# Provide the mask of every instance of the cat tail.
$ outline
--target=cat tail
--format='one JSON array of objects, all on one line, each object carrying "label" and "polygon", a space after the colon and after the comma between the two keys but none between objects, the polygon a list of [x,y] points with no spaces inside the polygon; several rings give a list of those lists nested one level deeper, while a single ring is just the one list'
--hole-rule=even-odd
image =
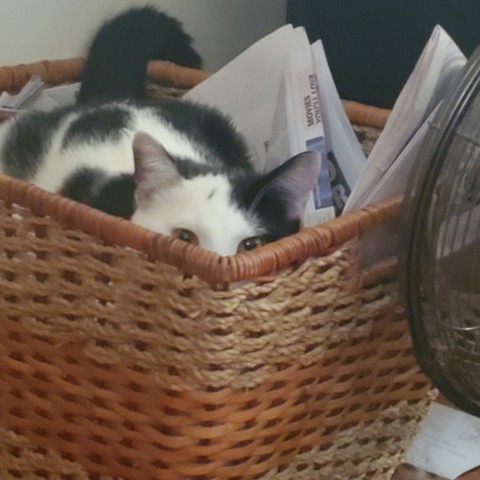
[{"label": "cat tail", "polygon": [[192,68],[201,68],[202,58],[192,46],[192,39],[184,30],[179,21],[149,6],[138,8],[132,8],[106,22],[95,35],[88,52],[86,66],[81,76],[81,86],[78,98],[78,103],[99,102],[122,98],[145,98],[147,94],[147,67],[149,60],[164,60]]}]

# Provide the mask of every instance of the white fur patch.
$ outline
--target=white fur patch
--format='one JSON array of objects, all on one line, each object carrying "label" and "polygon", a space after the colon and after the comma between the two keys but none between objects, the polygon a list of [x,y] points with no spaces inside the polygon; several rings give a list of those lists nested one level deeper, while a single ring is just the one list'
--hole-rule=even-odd
[{"label": "white fur patch", "polygon": [[137,111],[135,117],[135,132],[143,132],[149,135],[164,147],[164,148],[171,156],[183,158],[187,158],[198,163],[205,163],[203,156],[198,149],[189,138],[174,128],[168,123],[164,121],[150,108],[144,108]]},{"label": "white fur patch", "polygon": [[247,238],[263,233],[254,219],[248,219],[242,211],[232,204],[230,197],[231,186],[226,178],[220,175],[209,174],[188,179],[184,179],[178,184],[167,190],[162,194],[157,194],[149,207],[137,210],[132,218],[133,222],[157,232],[169,235],[179,228],[190,230],[197,236],[201,247],[214,251],[222,255],[231,255],[235,254],[241,241]]},{"label": "white fur patch", "polygon": [[81,168],[99,168],[110,174],[134,173],[133,149],[132,144],[135,132],[143,132],[148,134],[163,146],[168,153],[172,155],[190,159],[198,163],[205,163],[204,157],[189,139],[166,122],[162,122],[160,118],[148,108],[134,109],[131,105],[128,109],[133,115],[132,129],[124,130],[120,140],[99,142],[94,140],[90,143],[80,142],[70,145],[67,150],[62,150],[62,145],[65,133],[72,121],[77,118],[79,114],[72,114],[62,122],[61,128],[56,131],[53,137],[52,142],[41,169],[31,182],[46,190],[54,192],[59,191],[66,178]]}]

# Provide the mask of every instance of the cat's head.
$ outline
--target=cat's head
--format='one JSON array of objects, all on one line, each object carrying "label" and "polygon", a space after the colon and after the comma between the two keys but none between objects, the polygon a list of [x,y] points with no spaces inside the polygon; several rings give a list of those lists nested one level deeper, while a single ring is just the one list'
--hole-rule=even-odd
[{"label": "cat's head", "polygon": [[317,153],[307,152],[296,156],[266,175],[260,175],[240,170],[232,173],[216,172],[203,165],[194,165],[194,170],[186,171],[180,160],[174,161],[160,144],[147,134],[137,133],[133,141],[136,189],[135,193],[136,209],[131,220],[137,224],[166,235],[172,235],[223,255],[232,255],[238,252],[251,250],[260,245],[294,233],[299,229],[306,201],[315,184],[320,168],[320,161]]}]

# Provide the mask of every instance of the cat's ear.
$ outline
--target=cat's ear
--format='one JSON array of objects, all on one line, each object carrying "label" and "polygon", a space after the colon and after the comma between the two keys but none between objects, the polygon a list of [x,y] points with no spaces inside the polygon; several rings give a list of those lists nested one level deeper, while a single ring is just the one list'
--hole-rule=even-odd
[{"label": "cat's ear", "polygon": [[315,152],[303,152],[291,158],[286,162],[266,175],[265,179],[264,186],[259,193],[255,203],[259,202],[263,195],[274,193],[277,196],[281,197],[286,208],[287,219],[294,220],[300,219],[303,215],[308,196],[314,187],[321,168],[321,156]]},{"label": "cat's ear", "polygon": [[153,196],[178,183],[182,179],[172,159],[160,143],[159,143],[149,135],[140,131],[133,137],[133,149],[135,169],[134,176],[136,187],[135,198],[138,206],[147,206],[150,202]]}]

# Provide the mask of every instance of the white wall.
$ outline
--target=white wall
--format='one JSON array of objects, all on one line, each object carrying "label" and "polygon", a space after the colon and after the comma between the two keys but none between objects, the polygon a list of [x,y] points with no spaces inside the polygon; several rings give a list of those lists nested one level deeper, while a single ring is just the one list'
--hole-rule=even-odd
[{"label": "white wall", "polygon": [[256,40],[285,23],[286,13],[286,0],[152,0],[148,1],[126,0],[0,0],[0,66],[31,62],[45,59],[68,58],[84,54],[90,37],[104,20],[130,6],[151,4],[177,17],[184,25],[188,33],[194,38],[196,47],[204,59],[206,69],[212,71],[220,67]]}]

